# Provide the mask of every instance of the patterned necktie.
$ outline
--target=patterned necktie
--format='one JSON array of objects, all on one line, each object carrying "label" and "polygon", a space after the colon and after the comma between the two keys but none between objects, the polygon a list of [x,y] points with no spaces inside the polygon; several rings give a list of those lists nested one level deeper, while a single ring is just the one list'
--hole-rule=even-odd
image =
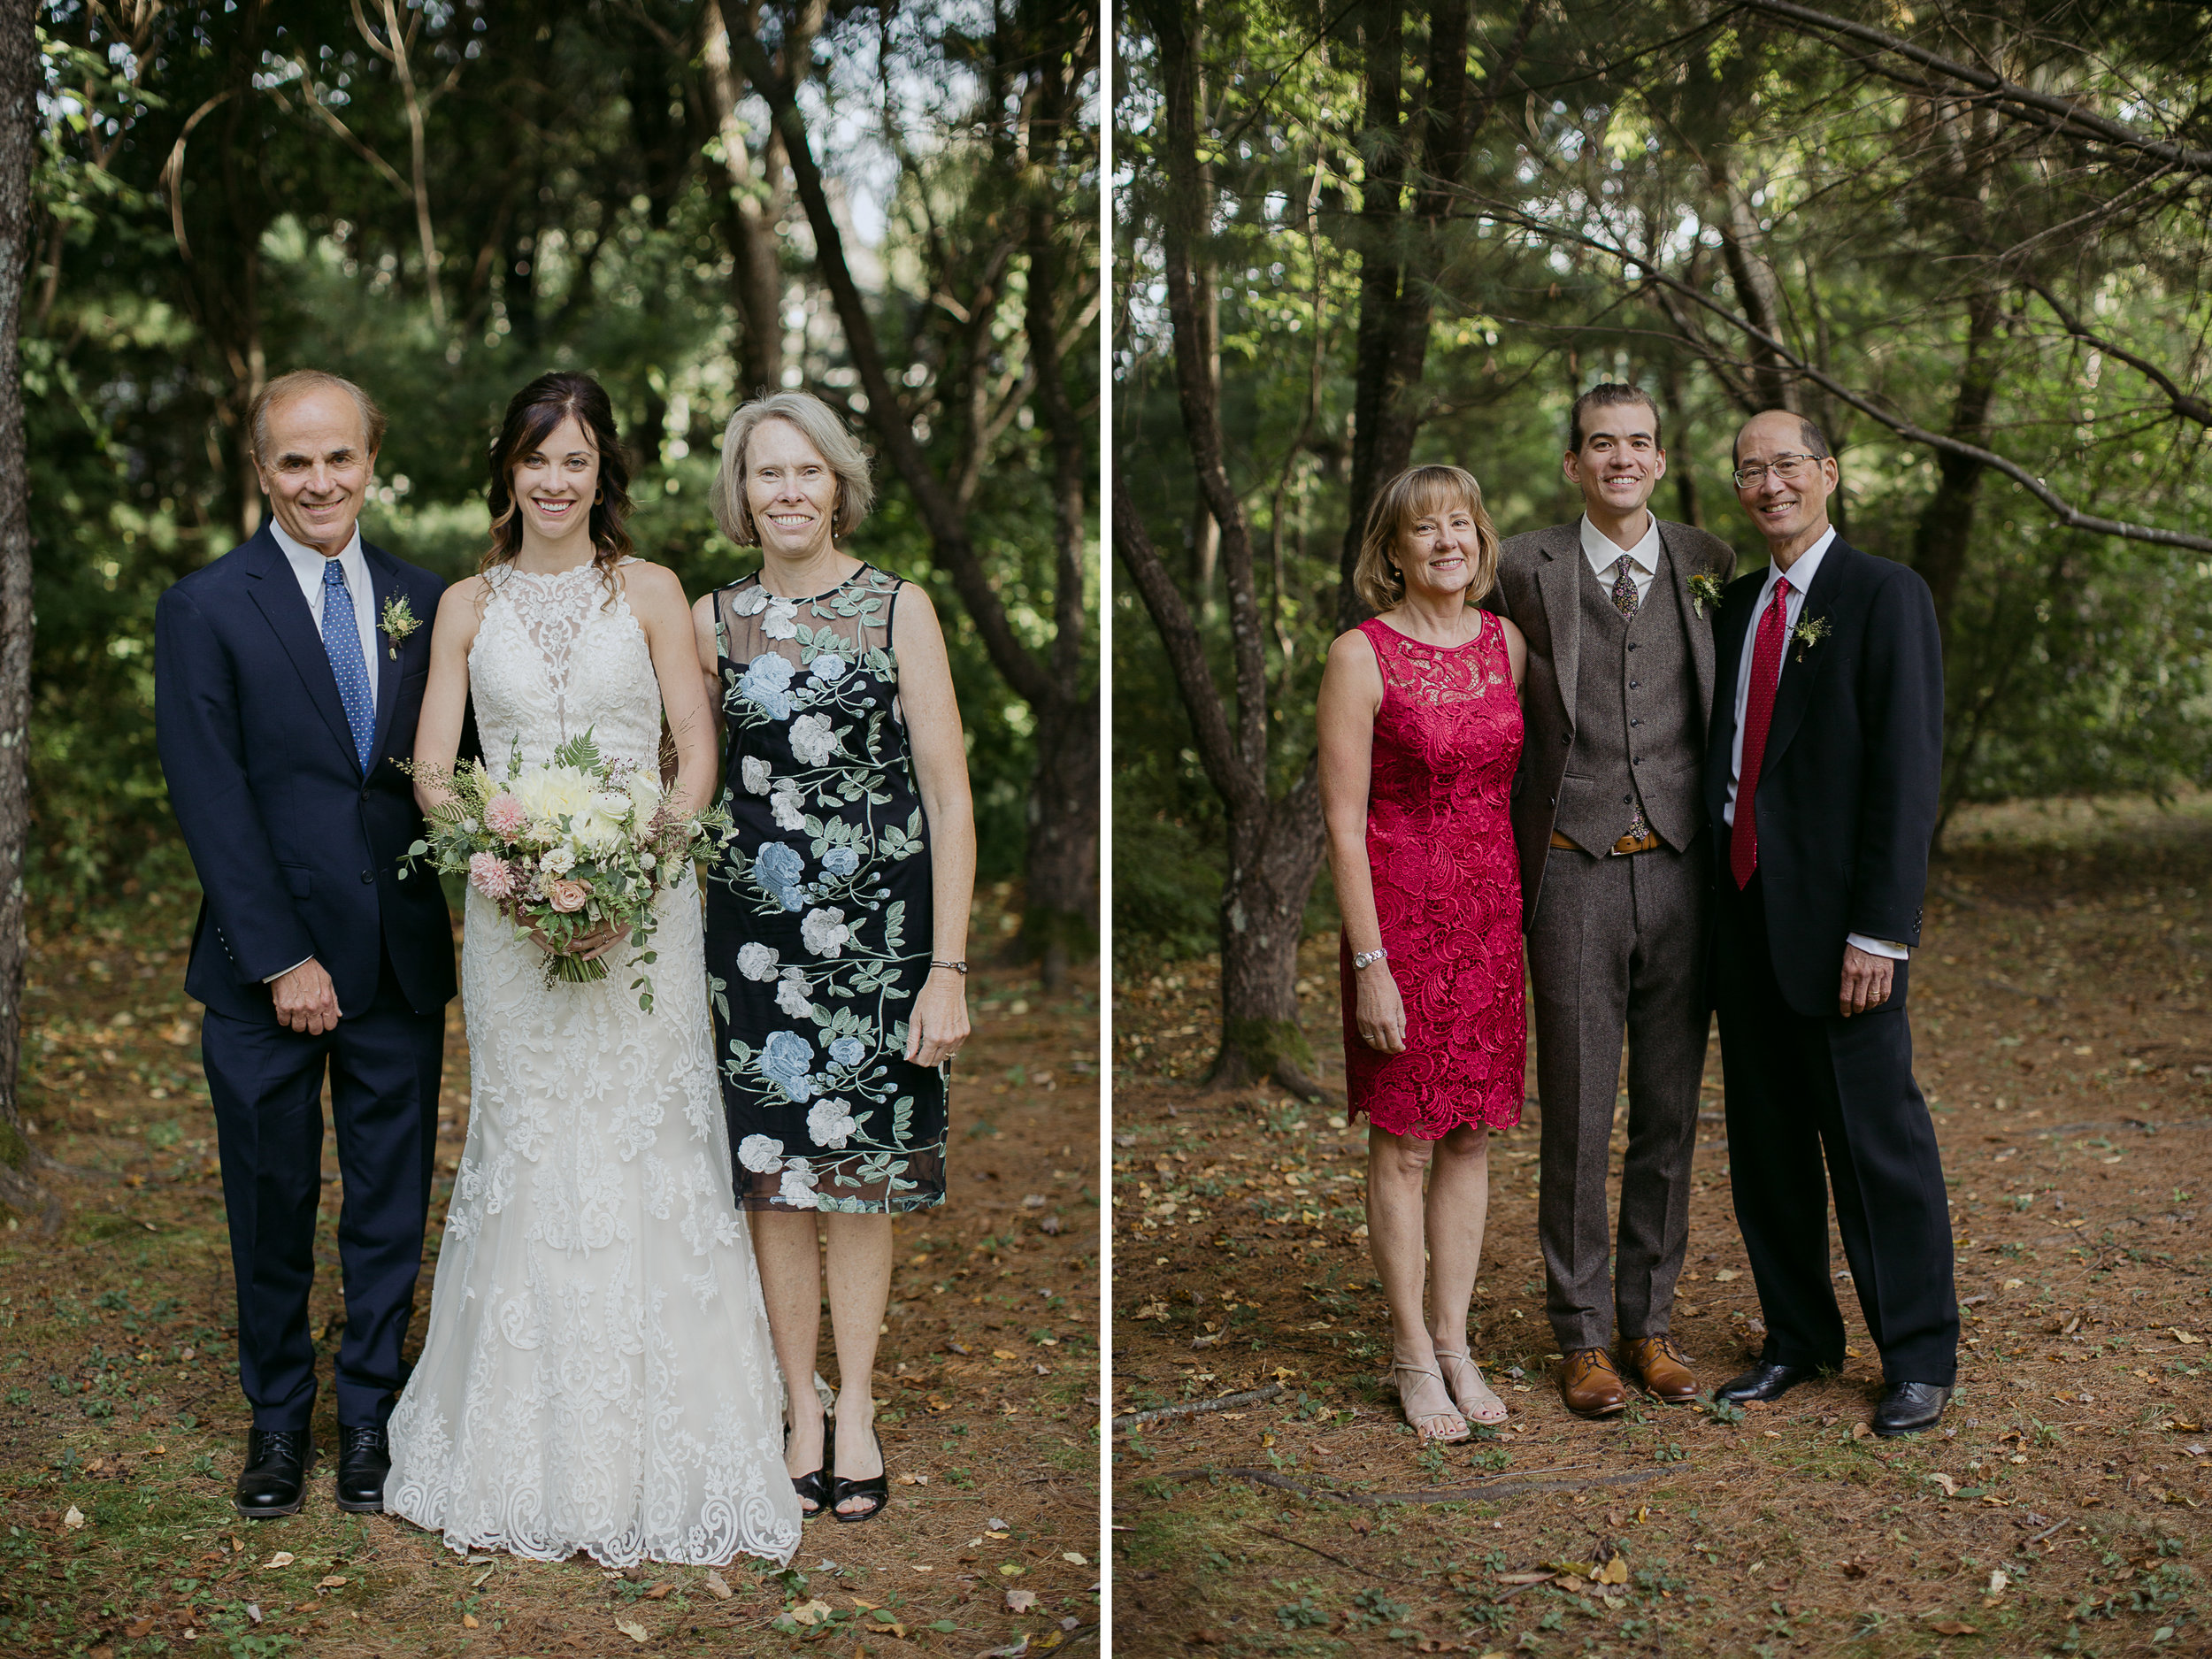
[{"label": "patterned necktie", "polygon": [[1632,617],[1638,611],[1640,601],[1630,559],[1624,555],[1617,561],[1617,577],[1610,591],[1611,602],[1623,617]]},{"label": "patterned necktie", "polygon": [[1757,864],[1756,795],[1786,634],[1786,601],[1791,589],[1786,579],[1778,579],[1770,602],[1759,620],[1743,725],[1743,749],[1730,849],[1730,869],[1740,890],[1747,886]]},{"label": "patterned necktie", "polygon": [[368,771],[374,733],[373,702],[352,600],[339,558],[327,557],[324,565],[322,636],[365,777]]}]

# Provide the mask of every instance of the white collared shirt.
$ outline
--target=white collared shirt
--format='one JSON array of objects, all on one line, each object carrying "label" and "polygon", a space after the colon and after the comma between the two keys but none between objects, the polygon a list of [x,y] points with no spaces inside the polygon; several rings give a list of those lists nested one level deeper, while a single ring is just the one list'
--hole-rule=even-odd
[{"label": "white collared shirt", "polygon": [[[1734,730],[1732,743],[1730,780],[1723,812],[1724,821],[1732,827],[1742,761],[1745,721],[1758,625],[1772,600],[1775,586],[1786,577],[1790,588],[1785,602],[1785,641],[1791,637],[1802,614],[1806,595],[1816,577],[1822,557],[1837,536],[1832,526],[1784,572],[1778,565],[1770,565],[1751,618],[1740,655],[1738,677],[1734,691]],[[1852,933],[1847,941],[1869,953],[1901,961],[1910,956],[1907,946]],[[1786,648],[1777,678],[1777,687],[1792,656]]]},{"label": "white collared shirt", "polygon": [[[349,541],[336,557],[351,595],[355,623],[360,640],[373,710],[376,703],[378,638],[374,596],[357,521]],[[273,517],[269,527],[301,587],[319,635],[323,622],[326,555],[292,538]]]},{"label": "white collared shirt", "polygon": [[1635,545],[1625,551],[1594,526],[1586,512],[1580,520],[1580,544],[1594,574],[1609,592],[1617,578],[1617,565],[1626,559],[1640,604],[1647,598],[1663,553],[1656,517],[1647,511],[1646,530]]}]

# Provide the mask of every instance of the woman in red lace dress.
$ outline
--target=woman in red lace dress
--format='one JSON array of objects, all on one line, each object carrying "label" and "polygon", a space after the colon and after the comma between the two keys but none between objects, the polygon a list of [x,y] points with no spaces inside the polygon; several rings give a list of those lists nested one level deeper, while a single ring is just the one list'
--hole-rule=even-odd
[{"label": "woman in red lace dress", "polygon": [[1494,584],[1500,546],[1474,477],[1458,467],[1427,465],[1402,472],[1378,494],[1353,578],[1377,616],[1333,642],[1319,697],[1320,781],[1343,930],[1342,996],[1350,1109],[1370,1118],[1367,1212],[1371,1251],[1393,1318],[1393,1371],[1408,1421],[1426,1439],[1465,1440],[1470,1421],[1501,1422],[1506,1410],[1471,1358],[1467,1326],[1487,1208],[1487,1129],[1518,1124],[1526,1056],[1520,888],[1508,804],[1524,735],[1517,695],[1526,653],[1513,623],[1475,608]]}]

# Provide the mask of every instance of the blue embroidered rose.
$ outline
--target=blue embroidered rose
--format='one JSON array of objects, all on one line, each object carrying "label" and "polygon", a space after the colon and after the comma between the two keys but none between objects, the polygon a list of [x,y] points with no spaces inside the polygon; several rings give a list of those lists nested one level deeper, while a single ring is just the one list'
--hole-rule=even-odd
[{"label": "blue embroidered rose", "polygon": [[769,1033],[759,1060],[760,1070],[780,1087],[794,1103],[806,1103],[817,1091],[816,1080],[809,1072],[815,1054],[811,1044],[794,1031],[780,1031]]},{"label": "blue embroidered rose", "polygon": [[831,1060],[838,1065],[849,1068],[857,1065],[865,1056],[865,1045],[858,1038],[848,1035],[835,1039],[829,1043],[828,1051]]},{"label": "blue embroidered rose", "polygon": [[795,671],[788,660],[772,652],[764,652],[751,660],[740,681],[740,693],[777,721],[790,718],[791,703],[787,693]]},{"label": "blue embroidered rose", "polygon": [[835,846],[825,852],[822,860],[824,869],[832,876],[841,879],[849,877],[857,870],[860,856],[855,849],[845,846]]},{"label": "blue embroidered rose", "polygon": [[786,843],[772,841],[763,844],[755,860],[756,879],[763,888],[778,898],[787,910],[796,911],[805,902],[800,885],[805,866],[800,854]]}]

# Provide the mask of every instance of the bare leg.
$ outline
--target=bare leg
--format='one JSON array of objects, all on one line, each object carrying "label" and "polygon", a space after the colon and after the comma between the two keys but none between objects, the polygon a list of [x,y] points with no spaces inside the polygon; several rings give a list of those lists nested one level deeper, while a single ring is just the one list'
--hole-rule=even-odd
[{"label": "bare leg", "polygon": [[1435,1144],[1409,1136],[1395,1136],[1371,1125],[1366,1205],[1371,1253],[1391,1317],[1394,1373],[1409,1422],[1425,1438],[1463,1440],[1468,1431],[1442,1383],[1423,1308],[1425,1256],[1423,1187]]},{"label": "bare leg", "polygon": [[818,1348],[822,1286],[815,1214],[756,1210],[748,1212],[777,1362],[786,1381],[790,1435],[786,1452],[787,1472],[797,1479],[811,1474],[825,1465],[825,1415],[813,1385]]},{"label": "bare leg", "polygon": [[[821,1217],[827,1244],[828,1295],[839,1372],[833,1477],[863,1480],[883,1471],[873,1429],[872,1383],[878,1340],[887,1307],[893,1265],[893,1227],[890,1215],[831,1212]],[[871,1508],[871,1500],[856,1498],[838,1507],[850,1513]]]},{"label": "bare leg", "polygon": [[1460,1125],[1439,1141],[1427,1190],[1425,1213],[1431,1265],[1431,1297],[1428,1330],[1432,1346],[1462,1413],[1476,1422],[1502,1421],[1506,1411],[1471,1362],[1467,1325],[1486,1226],[1488,1182],[1486,1126],[1478,1123]]}]

